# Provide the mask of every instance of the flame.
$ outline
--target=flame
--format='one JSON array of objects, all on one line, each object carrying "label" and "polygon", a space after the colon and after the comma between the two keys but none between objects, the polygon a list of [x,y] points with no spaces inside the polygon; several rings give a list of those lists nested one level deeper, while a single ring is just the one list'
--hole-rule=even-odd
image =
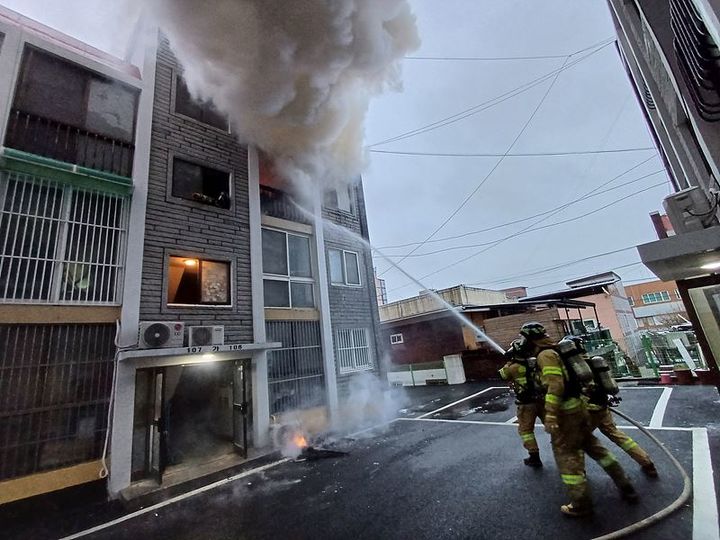
[{"label": "flame", "polygon": [[308,446],[308,442],[305,436],[299,433],[297,433],[291,438],[291,442],[297,447],[303,449],[301,448],[305,448]]}]

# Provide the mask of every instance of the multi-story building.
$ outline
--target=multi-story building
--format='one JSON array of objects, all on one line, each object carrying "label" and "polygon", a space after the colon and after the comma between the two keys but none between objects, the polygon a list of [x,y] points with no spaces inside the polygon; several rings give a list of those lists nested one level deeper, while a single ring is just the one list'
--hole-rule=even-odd
[{"label": "multi-story building", "polygon": [[663,329],[667,330],[674,326],[689,323],[688,316],[677,285],[674,281],[666,282],[658,280],[654,280],[625,286],[625,290],[640,330],[658,330]]},{"label": "multi-story building", "polygon": [[720,48],[720,0],[609,0],[610,12],[617,30],[619,51],[640,104],[676,191],[665,200],[665,208],[675,234],[638,247],[643,262],[661,281],[675,281],[709,366],[717,377],[720,354],[720,228],[718,224],[720,179]]},{"label": "multi-story building", "polygon": [[137,32],[129,61],[119,60],[4,9],[0,13],[1,50],[0,117],[3,139],[0,179],[0,396],[0,503],[97,479],[109,471],[109,493],[130,495],[231,466],[270,447],[274,426],[297,425],[309,431],[336,427],[345,412],[356,375],[380,371],[381,359],[376,338],[378,318],[361,180],[304,200],[272,171],[272,163],[253,148],[238,143],[226,118],[210,105],[193,99],[184,83],[182,69],[158,31]]},{"label": "multi-story building", "polygon": [[142,70],[0,7],[0,503],[98,478],[108,423],[108,411],[114,368],[116,325],[123,306],[133,189],[142,174],[142,106],[144,79]]}]

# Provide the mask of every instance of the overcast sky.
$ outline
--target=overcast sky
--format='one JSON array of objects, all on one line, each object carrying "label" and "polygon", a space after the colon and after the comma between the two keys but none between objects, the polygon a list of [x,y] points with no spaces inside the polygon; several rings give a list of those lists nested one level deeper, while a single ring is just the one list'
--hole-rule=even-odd
[{"label": "overcast sky", "polygon": [[[413,57],[496,57],[561,56],[557,58],[506,61],[406,60],[403,67],[404,91],[375,99],[368,114],[366,141],[371,148],[369,168],[363,177],[372,243],[380,248],[424,241],[477,189],[471,200],[428,242],[399,264],[434,289],[463,283],[494,288],[527,285],[534,294],[562,288],[565,280],[614,269],[629,283],[652,275],[639,262],[635,249],[570,265],[564,264],[649,241],[655,236],[647,213],[661,208],[661,200],[670,190],[660,159],[651,151],[561,156],[452,157],[387,154],[378,152],[481,154],[576,152],[650,147],[654,146],[613,43],[583,59],[598,48],[584,50],[615,36],[606,2],[595,0],[412,0],[423,44]],[[123,51],[126,34],[119,2],[0,0],[4,5],[118,55]],[[452,124],[387,144],[372,145],[450,117],[519,88],[566,65],[551,87],[554,77],[515,96]],[[390,300],[417,294],[419,288],[380,258],[374,262],[386,280]],[[598,187],[599,194],[556,213],[456,239],[444,239],[498,226],[545,212],[586,195]],[[397,260],[415,246],[383,249]],[[488,244],[529,228],[526,232],[488,249]],[[581,219],[536,231],[532,229],[575,218]],[[592,214],[595,210],[641,190],[646,190]],[[102,12],[84,9],[88,5],[102,5]],[[107,26],[108,15],[119,23]],[[554,271],[537,272],[558,265]],[[607,183],[632,168],[626,175]]]}]

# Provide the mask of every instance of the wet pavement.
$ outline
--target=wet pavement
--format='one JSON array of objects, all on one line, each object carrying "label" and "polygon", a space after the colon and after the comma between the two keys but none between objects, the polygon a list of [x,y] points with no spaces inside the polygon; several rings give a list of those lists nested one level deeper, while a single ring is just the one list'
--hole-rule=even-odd
[{"label": "wet pavement", "polygon": [[[643,519],[671,503],[682,491],[681,477],[672,467],[668,458],[635,429],[627,432],[645,447],[654,458],[662,475],[656,480],[646,478],[633,461],[607,441],[635,483],[641,498],[637,506],[624,503],[603,471],[594,462],[586,465],[596,505],[596,515],[579,521],[565,518],[557,511],[566,498],[549,449],[549,438],[539,427],[537,433],[545,466],[540,471],[522,466],[524,454],[514,425],[507,423],[515,415],[515,406],[507,390],[487,384],[454,387],[407,389],[397,421],[353,439],[341,440],[336,447],[351,452],[343,458],[272,464],[267,469],[143,513],[83,537],[88,538],[232,539],[299,538],[327,539],[344,538],[592,538]],[[693,426],[708,427],[712,448],[716,448],[718,393],[713,387],[674,388],[671,394],[663,425],[681,428],[653,430],[693,476],[693,468],[709,475],[709,463],[693,460]],[[53,538],[103,522],[98,514],[83,521],[76,516],[71,524],[57,516],[56,522],[39,517],[25,528],[11,528],[19,538]],[[688,504],[678,513],[633,538],[671,540],[693,538],[694,504]],[[623,401],[620,408],[643,423],[649,424],[663,389],[627,388],[622,391]]]}]

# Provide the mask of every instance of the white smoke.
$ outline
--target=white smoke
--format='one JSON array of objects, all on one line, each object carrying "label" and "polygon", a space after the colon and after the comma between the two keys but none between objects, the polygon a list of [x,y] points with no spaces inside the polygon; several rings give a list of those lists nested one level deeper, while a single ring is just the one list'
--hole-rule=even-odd
[{"label": "white smoke", "polygon": [[407,0],[204,0],[156,0],[146,3],[147,13],[165,34],[184,69],[184,75],[193,97],[213,101],[219,110],[229,115],[232,128],[242,142],[255,145],[271,156],[277,171],[288,180],[332,182],[344,181],[359,174],[365,161],[362,147],[364,118],[371,96],[386,90],[400,88],[399,60],[420,45],[414,17]]}]

